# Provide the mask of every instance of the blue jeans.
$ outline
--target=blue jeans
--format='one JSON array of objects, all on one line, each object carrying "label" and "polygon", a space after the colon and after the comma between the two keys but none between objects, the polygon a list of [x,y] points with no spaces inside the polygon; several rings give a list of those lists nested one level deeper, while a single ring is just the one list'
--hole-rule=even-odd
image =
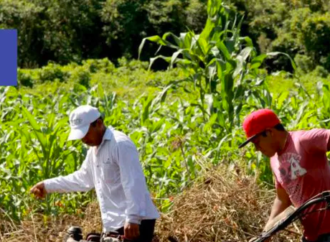
[{"label": "blue jeans", "polygon": [[[317,240],[312,242],[330,242],[330,234],[325,234],[320,236],[319,236]],[[307,240],[303,237],[301,241],[304,242],[311,242],[313,241],[309,241]]]}]

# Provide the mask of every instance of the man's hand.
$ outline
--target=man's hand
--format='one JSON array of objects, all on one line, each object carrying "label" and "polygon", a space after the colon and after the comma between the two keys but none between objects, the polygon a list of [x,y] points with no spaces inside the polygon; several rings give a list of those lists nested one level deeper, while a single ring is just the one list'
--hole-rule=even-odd
[{"label": "man's hand", "polygon": [[[254,237],[250,239],[249,242],[253,242],[258,239],[260,238],[258,237]],[[271,238],[267,238],[269,239],[265,240],[265,242],[270,242],[271,240]]]},{"label": "man's hand", "polygon": [[[284,212],[285,210],[288,212],[292,210],[287,209],[291,204],[291,202],[289,196],[285,190],[281,187],[277,187],[276,191],[276,195],[277,194],[272,207],[271,214],[264,228],[264,231],[267,231],[273,227],[278,220],[282,217],[281,214],[283,212],[283,214],[287,214]],[[267,242],[271,241],[271,238],[270,238],[265,241]]]},{"label": "man's hand", "polygon": [[124,235],[125,239],[131,240],[136,239],[140,236],[139,225],[140,224],[129,223],[125,223],[124,230]]},{"label": "man's hand", "polygon": [[[261,237],[254,237],[250,239],[249,242],[253,242]],[[270,242],[272,238],[271,237],[267,239],[266,238],[265,242]]]},{"label": "man's hand", "polygon": [[43,182],[39,182],[30,189],[30,192],[36,196],[38,198],[45,198],[47,194],[47,192],[45,188],[45,186]]},{"label": "man's hand", "polygon": [[[266,242],[270,242],[272,238],[273,237],[269,237],[269,238],[264,241]],[[262,234],[266,233],[267,232],[263,232]]]}]

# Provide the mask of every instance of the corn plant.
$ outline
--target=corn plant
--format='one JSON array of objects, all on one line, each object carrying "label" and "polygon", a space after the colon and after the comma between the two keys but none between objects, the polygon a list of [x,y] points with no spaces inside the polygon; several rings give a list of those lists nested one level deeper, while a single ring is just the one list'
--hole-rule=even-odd
[{"label": "corn plant", "polygon": [[272,103],[272,98],[264,82],[265,75],[260,71],[260,67],[266,57],[277,55],[281,53],[271,53],[258,55],[250,38],[240,36],[241,25],[243,18],[239,18],[236,13],[220,0],[209,0],[207,7],[208,17],[204,29],[200,34],[196,34],[192,31],[182,33],[178,36],[169,32],[164,34],[162,37],[158,35],[144,38],[141,43],[139,49],[140,54],[147,40],[156,43],[160,46],[157,52],[164,46],[175,50],[170,58],[162,55],[151,58],[149,68],[159,58],[163,59],[169,63],[171,68],[175,65],[184,69],[189,77],[177,83],[192,83],[197,90],[199,97],[199,102],[195,104],[201,109],[205,116],[205,121],[216,115],[216,119],[222,128],[227,132],[240,122],[239,116],[242,108],[250,98],[255,99],[259,102],[258,106],[269,107]]}]

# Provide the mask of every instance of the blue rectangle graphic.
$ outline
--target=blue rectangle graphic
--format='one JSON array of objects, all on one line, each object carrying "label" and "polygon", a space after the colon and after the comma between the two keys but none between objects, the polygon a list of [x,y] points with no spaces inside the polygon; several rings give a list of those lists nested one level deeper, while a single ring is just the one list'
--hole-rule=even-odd
[{"label": "blue rectangle graphic", "polygon": [[0,86],[17,86],[17,30],[15,29],[0,29]]}]

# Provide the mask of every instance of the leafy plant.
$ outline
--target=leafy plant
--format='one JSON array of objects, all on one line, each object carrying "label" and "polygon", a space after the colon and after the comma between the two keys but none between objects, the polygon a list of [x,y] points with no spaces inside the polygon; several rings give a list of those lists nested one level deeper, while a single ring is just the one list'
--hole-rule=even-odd
[{"label": "leafy plant", "polygon": [[[162,37],[158,35],[144,38],[139,48],[139,54],[141,52],[146,40],[157,43],[160,47],[164,46],[175,50],[171,57],[160,55],[150,59],[150,68],[157,59],[163,59],[169,63],[171,68],[176,65],[185,70],[189,77],[176,83],[179,85],[185,85],[185,83],[193,83],[199,95],[199,102],[194,104],[200,108],[204,115],[205,121],[212,117],[212,115],[217,115],[217,120],[222,128],[228,131],[232,130],[235,124],[240,123],[238,118],[242,107],[251,96],[259,100],[261,107],[270,106],[272,101],[268,90],[264,84],[264,76],[259,69],[266,57],[278,55],[282,53],[276,52],[264,54],[258,56],[256,51],[250,38],[240,36],[242,18],[239,19],[236,13],[221,1],[209,0],[207,7],[208,17],[204,29],[200,34],[196,34],[192,31],[181,33],[179,37],[170,32],[164,34]],[[291,60],[292,65],[296,68],[294,62]],[[186,88],[186,92],[191,92]]]}]

